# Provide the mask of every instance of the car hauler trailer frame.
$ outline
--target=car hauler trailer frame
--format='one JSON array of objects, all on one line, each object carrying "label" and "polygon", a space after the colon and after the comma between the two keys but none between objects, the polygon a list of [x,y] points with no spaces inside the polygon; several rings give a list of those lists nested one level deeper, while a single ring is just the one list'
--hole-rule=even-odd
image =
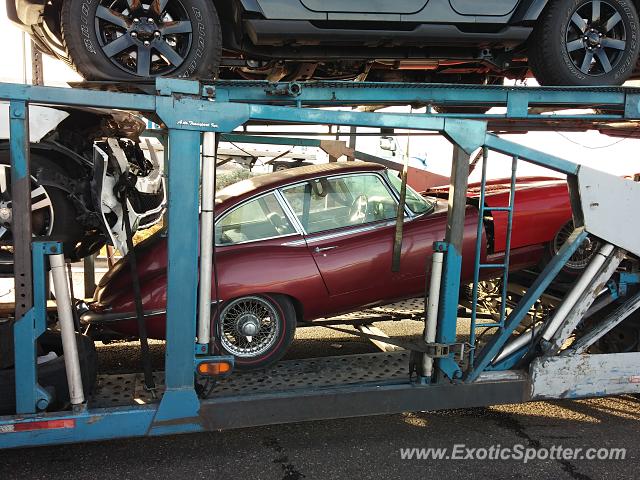
[{"label": "car hauler trailer frame", "polygon": [[[0,418],[0,447],[30,446],[151,435],[163,435],[298,421],[521,402],[546,398],[567,398],[640,392],[640,352],[589,355],[587,347],[638,308],[638,295],[633,295],[567,349],[562,347],[626,254],[640,256],[640,236],[633,231],[637,222],[630,221],[640,203],[640,184],[590,169],[500,138],[492,131],[545,129],[632,128],[640,118],[640,90],[625,88],[525,88],[398,84],[220,82],[202,86],[192,81],[158,79],[154,93],[131,93],[0,84],[0,99],[10,102],[11,149],[14,216],[26,220],[30,211],[29,189],[28,108],[30,104],[85,106],[134,110],[161,123],[167,131],[169,184],[167,330],[164,378],[159,377],[158,399],[142,391],[134,402],[111,408],[92,396],[85,400],[77,375],[78,357],[65,348],[73,409],[57,412],[43,412],[51,398],[37,385],[35,343],[45,326],[44,287],[46,256],[54,269],[60,264],[60,245],[31,241],[30,221],[14,222],[16,298],[16,315],[14,324],[17,414]],[[207,398],[198,398],[193,379],[199,366],[230,360],[211,355],[209,330],[198,326],[199,248],[203,259],[211,258],[213,242],[200,244],[199,186],[211,181],[216,169],[205,163],[201,176],[201,147],[203,134],[229,133],[250,122],[336,125],[430,131],[445,135],[454,145],[446,238],[435,244],[425,337],[411,344],[417,355],[404,352],[304,360],[280,364],[260,379],[232,372],[227,384]],[[486,181],[486,158],[489,150],[511,156],[515,181],[518,161],[527,161],[568,175],[576,230],[509,315],[505,311],[489,341],[477,352],[458,340],[456,332],[461,263],[461,246],[470,154],[483,147],[483,187]],[[558,308],[555,316],[525,342],[510,337],[529,310],[590,232],[606,244]],[[321,109],[323,106],[406,105],[504,106],[506,112],[493,115],[456,115],[380,113]],[[53,272],[59,283],[58,304],[61,325],[68,322],[69,302],[62,300],[65,279]],[[540,114],[540,110],[596,108],[599,113]],[[477,257],[476,271],[486,267],[508,269],[508,265],[481,265]],[[617,283],[639,283],[633,272]],[[409,376],[410,362],[418,368],[418,379]],[[111,384],[117,386],[122,377],[113,376]]]}]

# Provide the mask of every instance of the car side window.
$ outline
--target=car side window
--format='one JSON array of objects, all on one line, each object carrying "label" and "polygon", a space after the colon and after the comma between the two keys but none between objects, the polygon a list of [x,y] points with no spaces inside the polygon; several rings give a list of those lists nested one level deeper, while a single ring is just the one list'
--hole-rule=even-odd
[{"label": "car side window", "polygon": [[269,194],[249,201],[226,214],[216,225],[215,235],[216,245],[228,245],[267,239],[296,233],[295,229],[284,212],[273,192]]},{"label": "car side window", "polygon": [[283,189],[282,193],[307,233],[309,234],[390,219],[395,217],[397,213],[397,203],[379,176],[372,174],[365,174],[328,178],[316,179]]}]

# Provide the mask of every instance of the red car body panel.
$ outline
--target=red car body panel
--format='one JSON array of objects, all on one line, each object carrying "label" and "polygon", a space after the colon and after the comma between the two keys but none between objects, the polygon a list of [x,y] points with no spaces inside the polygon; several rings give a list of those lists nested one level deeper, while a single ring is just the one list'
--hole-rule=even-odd
[{"label": "red car body panel", "polygon": [[[557,178],[536,176],[538,177],[522,177],[517,179],[517,185],[514,201],[516,208],[514,209],[511,248],[515,249],[543,244],[549,241],[572,217],[568,188],[566,180]],[[492,212],[491,207],[505,207],[509,205],[510,187],[510,179],[487,180],[485,203],[485,208],[492,218],[493,230],[493,243],[490,247],[491,251],[496,253],[505,251],[508,221],[508,212]],[[466,195],[478,205],[481,183],[471,183]],[[425,194],[443,196],[448,193],[448,187],[439,187],[425,191]]]},{"label": "red car body panel", "polygon": [[[527,177],[518,179],[515,197],[516,208],[514,209],[511,245],[512,249],[548,242],[571,218],[571,209],[568,188],[566,180],[541,177]],[[485,199],[485,204],[489,211],[494,207],[508,206],[509,198],[510,182],[498,181],[488,182],[487,195]],[[506,245],[508,218],[508,212],[492,212],[493,220],[494,243],[493,252],[504,252]],[[479,185],[474,185],[470,190],[471,195],[479,196]]]},{"label": "red car body panel", "polygon": [[[309,321],[421,295],[424,291],[426,264],[431,257],[433,242],[444,239],[447,220],[447,204],[439,199],[436,210],[432,213],[412,218],[405,222],[400,272],[391,272],[395,221],[378,222],[375,228],[328,238],[322,234],[304,236],[297,234],[263,241],[216,247],[218,289],[212,288],[212,298],[227,300],[253,294],[282,294],[292,298],[302,321]],[[561,181],[525,179],[522,186],[518,186],[514,224],[525,230],[514,235],[511,265],[514,270],[532,266],[539,262],[548,242],[571,217],[566,184],[562,186]],[[295,169],[255,178],[224,189],[216,200],[216,208],[220,215],[247,199],[282,186],[324,176],[362,172],[381,172],[385,169],[377,165],[356,162]],[[144,310],[164,309],[166,304],[166,238],[160,233],[136,247]],[[121,260],[101,281],[93,308],[98,311],[108,307],[110,312],[133,312],[135,308],[128,268],[124,268],[125,262]],[[478,185],[471,185],[469,190],[470,204],[467,208],[463,249],[462,277],[466,281],[472,281],[478,216],[478,209],[472,205],[478,195]],[[487,240],[483,230],[483,262],[501,262],[506,230],[506,216],[495,214],[494,218],[495,252],[487,256]],[[505,180],[491,183],[487,203],[488,207],[508,204],[508,189],[504,190]],[[165,320],[163,314],[146,319],[149,338],[165,338]],[[127,320],[108,325],[115,331],[134,336],[138,333],[135,320]],[[445,194],[447,189],[434,189],[428,193]],[[315,251],[326,247],[340,247],[331,250]]]}]

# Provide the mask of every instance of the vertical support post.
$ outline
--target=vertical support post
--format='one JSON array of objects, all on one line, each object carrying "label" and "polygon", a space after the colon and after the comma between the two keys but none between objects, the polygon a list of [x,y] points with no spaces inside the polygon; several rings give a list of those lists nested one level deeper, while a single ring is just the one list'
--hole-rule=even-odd
[{"label": "vertical support post", "polygon": [[200,151],[201,132],[172,129],[169,132],[169,154],[168,169],[169,173],[168,226],[168,267],[165,377],[167,390],[189,388],[193,390],[194,374],[194,342],[196,335],[196,325],[198,278],[199,217]]},{"label": "vertical support post", "polygon": [[349,138],[348,147],[353,150],[356,150],[357,142],[357,127],[355,126],[351,126],[349,132]]},{"label": "vertical support post", "polygon": [[42,54],[33,41],[31,41],[31,49],[32,71],[32,84],[40,86],[44,84],[43,59]]},{"label": "vertical support post", "polygon": [[[454,145],[451,180],[449,192],[447,230],[446,231],[445,242],[447,247],[440,298],[441,302],[438,320],[438,330],[436,340],[440,343],[455,343],[457,337],[456,333],[462,258],[462,253],[466,214],[466,197],[468,181],[470,156],[459,145]],[[441,373],[445,372],[451,378],[460,376],[460,369],[451,358],[438,359],[438,367],[440,371],[438,379],[443,380]]]},{"label": "vertical support post", "polygon": [[33,307],[32,286],[32,272],[31,249],[32,234],[31,223],[31,191],[28,105],[23,101],[11,101],[10,106],[10,153],[11,167],[12,211],[13,220],[12,230],[14,249],[14,269],[16,308],[15,317],[17,321]]},{"label": "vertical support post", "polygon": [[23,101],[11,101],[10,106],[10,151],[13,225],[15,302],[14,348],[16,388],[16,413],[35,413],[37,392],[36,354],[33,311],[33,280],[31,250],[32,233],[31,224],[31,204],[29,126],[28,105]]},{"label": "vertical support post", "polygon": [[62,250],[60,244],[40,242],[35,242],[33,246],[32,262],[33,266],[33,308],[15,323],[14,330],[15,345],[20,347],[16,349],[15,362],[15,369],[17,381],[15,386],[16,400],[16,413],[20,414],[33,413],[37,410],[44,410],[50,402],[52,396],[37,384],[36,347],[36,340],[46,329],[46,302],[48,290],[46,280],[48,276],[45,265],[45,256],[50,253],[59,254]]},{"label": "vertical support post", "polygon": [[150,432],[154,435],[201,431],[202,427],[197,420],[200,403],[194,388],[196,321],[198,284],[199,206],[201,131],[169,129],[169,155],[164,157],[168,168],[168,241],[167,258],[168,270],[166,331],[165,378],[166,389]]}]

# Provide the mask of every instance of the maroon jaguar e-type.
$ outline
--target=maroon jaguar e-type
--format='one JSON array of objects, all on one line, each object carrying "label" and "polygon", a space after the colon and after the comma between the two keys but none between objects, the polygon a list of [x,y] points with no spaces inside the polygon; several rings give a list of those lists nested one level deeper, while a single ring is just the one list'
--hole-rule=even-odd
[{"label": "maroon jaguar e-type", "polygon": [[[239,367],[263,367],[281,358],[291,343],[297,323],[354,311],[421,295],[425,284],[425,266],[431,255],[433,242],[444,239],[447,218],[446,189],[428,192],[423,196],[408,188],[400,272],[392,272],[391,267],[400,180],[395,174],[376,164],[348,162],[298,168],[245,180],[221,190],[216,197],[216,227],[215,232],[218,287],[213,289],[221,302],[213,321],[219,335],[221,349],[235,356]],[[551,251],[560,247],[573,227],[566,181],[541,177],[529,177],[517,181],[512,243],[511,268],[516,270],[537,265]],[[166,235],[161,232],[136,247],[148,335],[161,340],[165,335],[166,271]],[[126,336],[137,336],[130,272],[123,259],[102,279],[87,318],[97,324],[109,318],[110,329]],[[508,205],[509,181],[502,180],[488,183],[483,236],[483,262],[499,262],[504,253],[507,229],[507,213],[490,209]],[[469,189],[463,257],[463,280],[472,280],[478,216],[479,187],[473,184]],[[565,268],[580,270],[584,259],[579,259]]]}]

